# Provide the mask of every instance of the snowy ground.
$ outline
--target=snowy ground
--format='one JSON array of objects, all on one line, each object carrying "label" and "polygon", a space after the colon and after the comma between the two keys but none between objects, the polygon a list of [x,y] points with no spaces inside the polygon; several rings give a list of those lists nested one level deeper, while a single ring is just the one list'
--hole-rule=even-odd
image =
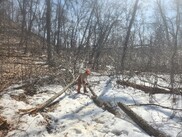
[{"label": "snowy ground", "polygon": [[[38,104],[44,102],[56,93],[61,91],[62,87],[59,85],[47,85],[49,86],[40,87],[38,94],[32,96],[27,96],[26,101],[17,101],[12,97],[20,94],[24,92],[23,90],[12,90],[10,87],[6,94],[4,94],[0,100],[0,107],[2,107],[0,114],[5,117],[12,126],[11,130],[6,137],[127,137],[147,137],[149,136],[132,121],[125,113],[121,111],[122,117],[117,117],[110,113],[96,106],[88,96],[80,94],[76,94],[75,87],[71,89],[59,98],[60,102],[51,108],[46,110],[46,112],[39,113],[36,115],[25,115],[21,116],[18,111],[19,109],[23,109],[35,107]],[[116,85],[115,80],[109,83],[110,79],[108,76],[91,76],[89,79],[90,83],[92,83],[94,91],[96,92],[99,97],[106,101],[112,101],[112,103],[122,102],[128,105],[138,103],[149,103],[149,95],[141,91],[128,87],[122,88],[124,87]],[[174,118],[170,119],[173,113],[171,110],[158,107],[150,106],[132,106],[131,109],[147,121],[149,124],[173,137],[182,137],[182,112],[176,110],[175,113]],[[172,106],[171,100],[169,95],[163,95],[158,94],[158,95],[153,96],[153,102],[160,105],[170,107]],[[175,108],[182,108],[182,97],[178,97],[178,103]],[[133,81],[139,81],[136,77]],[[165,82],[159,81],[164,85],[165,85]]]}]

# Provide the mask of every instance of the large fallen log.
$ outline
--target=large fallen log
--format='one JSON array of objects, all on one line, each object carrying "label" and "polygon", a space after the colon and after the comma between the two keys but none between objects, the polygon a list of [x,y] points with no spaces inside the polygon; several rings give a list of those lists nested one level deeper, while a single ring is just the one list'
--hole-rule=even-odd
[{"label": "large fallen log", "polygon": [[123,117],[121,115],[115,106],[114,107],[111,103],[107,102],[104,101],[99,98],[98,97],[91,87],[91,85],[86,86],[88,87],[92,94],[92,97],[91,97],[93,101],[96,105],[104,110],[106,110],[114,115],[118,117]]},{"label": "large fallen log", "polygon": [[128,81],[125,81],[119,80],[117,81],[116,82],[116,83],[121,85],[126,86],[132,87],[143,91],[146,93],[153,94],[171,94],[182,95],[182,92],[177,90],[173,90],[173,91],[163,89],[156,87],[150,87],[146,86],[133,83],[132,83]]},{"label": "large fallen log", "polygon": [[151,136],[160,137],[170,137],[170,136],[162,132],[157,129],[154,128],[150,125],[142,118],[135,113],[128,107],[122,103],[120,103],[122,102],[118,103],[118,105],[131,119],[141,128],[148,134]]},{"label": "large fallen log", "polygon": [[[121,103],[118,103],[118,105],[132,120],[148,134],[152,136],[159,137],[169,137],[166,134],[156,129],[155,129],[151,126],[143,119],[137,115],[130,109],[128,107]],[[111,113],[118,117],[122,116],[121,115],[115,106],[114,108],[113,105],[107,102],[105,102],[97,97],[97,96],[92,89],[90,85],[88,88],[89,88],[93,95],[92,98],[93,102],[99,107],[100,107],[104,110],[106,110]]]},{"label": "large fallen log", "polygon": [[34,108],[28,109],[21,109],[18,111],[23,112],[23,114],[32,114],[37,113],[37,112],[42,110],[48,106],[56,99],[61,95],[69,88],[71,87],[76,83],[77,79],[75,79],[70,83],[63,89],[58,93],[56,94],[52,97],[42,104],[41,104]]}]

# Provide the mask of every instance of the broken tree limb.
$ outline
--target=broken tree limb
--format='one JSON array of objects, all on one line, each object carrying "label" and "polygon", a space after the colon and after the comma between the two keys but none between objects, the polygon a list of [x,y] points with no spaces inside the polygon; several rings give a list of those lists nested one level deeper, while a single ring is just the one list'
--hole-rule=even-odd
[{"label": "broken tree limb", "polygon": [[34,108],[28,109],[22,109],[18,111],[24,112],[22,113],[24,114],[33,114],[37,112],[42,110],[48,106],[56,99],[65,92],[65,91],[76,83],[77,79],[75,79],[70,83],[63,89],[58,93],[56,94],[52,97],[42,104],[41,104]]},{"label": "broken tree limb", "polygon": [[144,91],[145,93],[154,94],[171,94],[182,95],[182,92],[181,92],[177,90],[173,90],[173,92],[163,89],[156,87],[150,87],[146,86],[133,83],[132,83],[128,81],[125,81],[119,80],[117,81],[116,82],[116,83],[122,85],[131,87]]},{"label": "broken tree limb", "polygon": [[146,121],[135,113],[128,107],[122,103],[120,102],[119,101],[118,105],[133,121],[148,134],[151,136],[160,137],[170,137],[170,136],[165,134],[165,133],[162,132],[157,129],[153,128],[152,126],[147,123],[147,121]]}]

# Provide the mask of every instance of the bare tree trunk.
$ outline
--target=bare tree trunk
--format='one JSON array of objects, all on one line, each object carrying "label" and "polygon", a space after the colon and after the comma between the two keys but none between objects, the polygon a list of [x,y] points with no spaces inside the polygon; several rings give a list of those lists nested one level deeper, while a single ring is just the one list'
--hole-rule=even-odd
[{"label": "bare tree trunk", "polygon": [[161,16],[164,24],[166,35],[166,37],[168,42],[168,46],[171,46],[170,38],[169,33],[168,27],[165,15],[162,10],[161,4],[161,0],[157,0],[157,2]]},{"label": "bare tree trunk", "polygon": [[[176,72],[175,68],[177,64],[176,62],[175,64],[176,55],[177,57],[178,43],[178,36],[180,28],[180,14],[179,7],[180,3],[179,5],[179,0],[176,0],[177,11],[175,12],[177,12],[176,15],[176,31],[174,37],[174,42],[173,53],[171,59],[171,87],[173,91],[174,87],[174,85],[175,79],[174,81],[175,70]],[[174,97],[173,100],[175,103],[176,99],[175,94],[173,97]]]},{"label": "bare tree trunk", "polygon": [[80,56],[81,49],[83,48],[83,43],[86,36],[86,33],[89,28],[90,23],[92,18],[95,7],[95,4],[92,8],[92,10],[90,14],[87,22],[86,25],[82,38],[80,44],[78,48],[78,51],[74,53],[76,53],[75,57],[76,56],[74,63],[74,70],[76,70],[76,65],[78,60]]},{"label": "bare tree trunk", "polygon": [[101,27],[102,30],[99,34],[99,38],[97,44],[97,48],[95,52],[96,52],[95,55],[94,61],[93,64],[93,69],[97,70],[99,65],[99,60],[101,53],[102,50],[104,46],[107,41],[111,31],[113,27],[118,20],[117,19],[115,20],[110,24],[109,24],[104,28]]},{"label": "bare tree trunk", "polygon": [[31,0],[30,4],[30,8],[29,15],[30,13],[29,17],[28,26],[27,32],[25,36],[25,48],[24,53],[26,54],[28,51],[28,43],[30,38],[31,40],[31,34],[32,30],[33,22],[35,19],[36,14],[35,16],[38,6],[38,0],[36,2],[36,7],[34,11],[33,10],[33,2],[35,1]]},{"label": "bare tree trunk", "polygon": [[26,10],[26,6],[27,2],[28,1],[24,0],[22,2],[22,5],[20,0],[19,0],[18,1],[22,16],[21,31],[21,38],[19,44],[19,46],[23,44],[24,44],[25,35],[26,27],[26,13],[27,15]]},{"label": "bare tree trunk", "polygon": [[63,19],[62,21],[60,20],[65,18],[63,18],[64,6],[66,5],[66,1],[63,6],[62,8],[61,6],[61,2],[62,1],[58,0],[57,11],[57,24],[58,22],[57,31],[57,42],[56,47],[58,55],[59,53],[61,48],[60,35],[61,30],[60,32],[61,26],[61,22],[65,21]]},{"label": "bare tree trunk", "polygon": [[[180,13],[179,9],[180,3],[179,5],[179,0],[176,0],[176,8],[177,6],[176,15],[176,32],[174,32],[173,37],[174,45],[173,45],[171,40],[170,39],[170,34],[169,29],[165,15],[162,10],[161,1],[162,0],[158,0],[157,2],[160,12],[160,14],[162,18],[165,28],[167,42],[169,47],[172,49],[172,53],[170,63],[170,81],[171,89],[172,93],[174,91],[175,77],[175,67],[177,63],[175,63],[175,59],[177,55],[177,52],[178,38],[180,26]],[[172,101],[175,101],[175,97],[173,98],[174,100]]]},{"label": "bare tree trunk", "polygon": [[131,30],[133,22],[134,22],[135,17],[136,13],[139,0],[136,0],[135,3],[132,15],[132,17],[129,24],[126,36],[124,43],[123,51],[120,64],[121,65],[120,68],[121,72],[123,73],[125,66],[125,62],[123,61],[125,61],[127,49],[130,35]]},{"label": "bare tree trunk", "polygon": [[47,61],[50,66],[52,63],[52,54],[51,41],[50,37],[51,29],[51,5],[50,0],[46,0],[47,7],[46,20],[47,34]]}]

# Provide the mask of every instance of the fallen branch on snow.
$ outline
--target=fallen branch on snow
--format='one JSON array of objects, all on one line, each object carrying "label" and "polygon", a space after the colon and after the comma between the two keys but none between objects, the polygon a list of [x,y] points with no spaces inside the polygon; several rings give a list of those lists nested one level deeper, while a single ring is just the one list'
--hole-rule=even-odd
[{"label": "fallen branch on snow", "polygon": [[52,97],[42,104],[41,104],[34,108],[26,109],[21,109],[18,111],[23,112],[23,114],[33,114],[37,113],[37,112],[42,110],[48,106],[56,99],[61,95],[69,88],[71,87],[76,83],[77,79],[78,78],[75,79],[70,83],[63,89],[58,93],[56,94]]}]

